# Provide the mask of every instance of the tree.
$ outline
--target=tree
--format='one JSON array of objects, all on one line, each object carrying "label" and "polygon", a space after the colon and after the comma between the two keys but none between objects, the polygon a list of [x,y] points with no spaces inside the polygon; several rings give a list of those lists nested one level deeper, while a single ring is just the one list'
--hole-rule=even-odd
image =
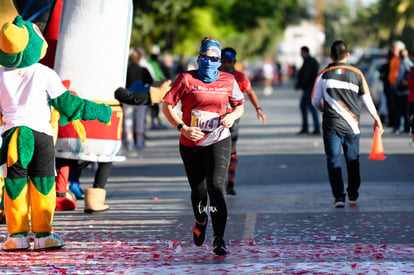
[{"label": "tree", "polygon": [[157,44],[164,50],[170,50],[175,42],[176,38],[175,37],[177,33],[177,19],[191,4],[193,0],[133,0],[133,4],[134,8],[131,41],[131,46],[135,46],[140,45],[147,49],[149,49],[153,44]]},{"label": "tree", "polygon": [[212,36],[220,40],[223,45],[233,46],[241,53],[249,55],[265,51],[273,51],[275,42],[275,37],[282,32],[285,26],[296,19],[297,5],[298,0],[219,0],[134,0],[133,31],[132,29],[131,46],[141,45],[148,49],[153,44],[158,44],[163,51],[167,50],[176,54],[188,56],[195,55],[200,41],[203,36]]},{"label": "tree", "polygon": [[410,49],[414,47],[412,38],[414,35],[414,2],[411,0],[380,0],[366,9],[360,9],[356,17],[348,27],[346,33],[347,37],[356,41],[363,45],[370,45],[380,47],[387,47],[391,42],[393,40],[399,39],[404,41]]},{"label": "tree", "polygon": [[378,4],[378,12],[381,16],[381,24],[382,28],[388,32],[388,38],[389,42],[396,39],[401,39],[405,41],[410,43],[412,48],[412,38],[414,26],[414,4],[412,0],[380,0]]}]

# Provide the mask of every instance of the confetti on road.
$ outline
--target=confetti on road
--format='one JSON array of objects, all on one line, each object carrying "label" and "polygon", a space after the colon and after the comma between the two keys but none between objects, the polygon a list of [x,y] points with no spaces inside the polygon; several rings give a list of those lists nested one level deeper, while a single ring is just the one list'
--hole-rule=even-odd
[{"label": "confetti on road", "polygon": [[305,274],[310,271],[314,274],[347,274],[351,273],[366,274],[376,270],[386,273],[414,273],[414,262],[409,260],[414,254],[414,245],[354,244],[304,245],[241,245],[237,244],[228,246],[229,254],[223,257],[216,256],[209,250],[207,246],[197,247],[187,242],[175,242],[159,240],[155,242],[121,242],[89,241],[79,242],[71,241],[69,236],[66,236],[67,244],[65,248],[61,250],[44,252],[35,252],[31,251],[8,253],[4,252],[0,253],[1,270],[3,274],[16,273],[71,274],[148,274],[158,272],[165,274],[210,274],[215,272],[236,274],[250,272],[279,272],[293,274]]}]

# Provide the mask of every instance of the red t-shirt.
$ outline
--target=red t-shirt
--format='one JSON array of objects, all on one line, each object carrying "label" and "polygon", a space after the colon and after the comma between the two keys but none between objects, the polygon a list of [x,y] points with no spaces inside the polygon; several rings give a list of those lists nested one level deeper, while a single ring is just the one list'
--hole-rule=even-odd
[{"label": "red t-shirt", "polygon": [[172,85],[171,90],[164,96],[164,101],[174,106],[181,100],[182,121],[187,125],[199,127],[205,133],[205,137],[201,140],[195,142],[188,139],[181,135],[180,139],[180,143],[186,146],[207,146],[224,139],[230,135],[229,129],[220,124],[219,120],[226,112],[226,105],[236,106],[244,104],[244,97],[233,75],[220,71],[218,79],[214,82],[208,83],[202,81],[197,78],[197,70],[180,73]]},{"label": "red t-shirt", "polygon": [[241,91],[244,92],[249,92],[252,90],[251,83],[247,76],[242,72],[234,70],[234,76],[239,86]]},{"label": "red t-shirt", "polygon": [[[239,86],[241,91],[244,92],[248,93],[248,92],[252,91],[251,83],[247,76],[243,73],[244,72],[234,70],[233,73],[234,76]],[[229,106],[227,106],[227,113],[231,113],[232,112],[232,108]]]}]

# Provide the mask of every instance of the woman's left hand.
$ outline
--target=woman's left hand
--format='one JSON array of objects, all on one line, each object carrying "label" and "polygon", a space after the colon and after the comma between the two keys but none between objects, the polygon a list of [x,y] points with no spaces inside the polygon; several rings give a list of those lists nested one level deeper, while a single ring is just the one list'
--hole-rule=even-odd
[{"label": "woman's left hand", "polygon": [[227,114],[223,116],[222,116],[220,120],[220,123],[224,126],[228,128],[232,127],[234,123],[234,118],[230,115],[232,114]]}]

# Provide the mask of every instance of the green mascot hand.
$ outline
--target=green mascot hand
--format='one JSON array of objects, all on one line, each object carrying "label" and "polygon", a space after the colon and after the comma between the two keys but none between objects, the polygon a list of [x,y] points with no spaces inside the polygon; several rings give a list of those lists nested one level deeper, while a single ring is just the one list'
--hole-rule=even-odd
[{"label": "green mascot hand", "polygon": [[70,122],[76,120],[97,120],[106,124],[110,122],[112,114],[112,109],[108,106],[104,104],[99,104],[89,100],[81,98],[75,95],[70,93],[70,91],[66,91],[65,93],[56,98],[51,100],[51,104],[54,108],[60,112],[60,120],[59,125],[64,126]]},{"label": "green mascot hand", "polygon": [[103,123],[107,124],[110,122],[112,114],[112,110],[108,105],[102,104],[98,104],[94,102],[88,100],[84,100],[84,107],[82,116],[82,120],[95,120],[95,119]]}]

